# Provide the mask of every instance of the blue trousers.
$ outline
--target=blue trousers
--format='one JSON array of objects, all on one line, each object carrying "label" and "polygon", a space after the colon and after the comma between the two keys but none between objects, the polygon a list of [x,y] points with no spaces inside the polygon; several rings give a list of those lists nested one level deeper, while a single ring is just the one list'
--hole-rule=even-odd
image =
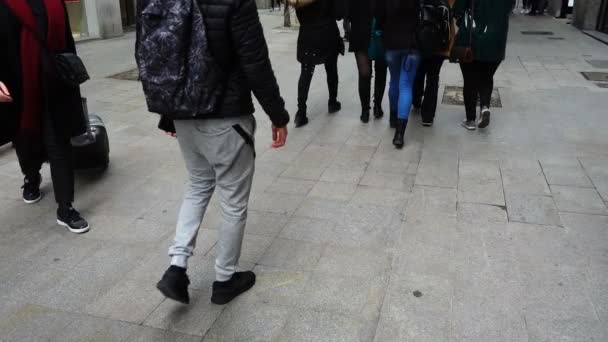
[{"label": "blue trousers", "polygon": [[408,119],[413,99],[413,86],[416,76],[417,69],[420,62],[420,56],[416,50],[386,50],[386,56],[387,62],[391,77],[390,81],[389,98],[391,112],[398,112],[398,119],[406,120]]}]

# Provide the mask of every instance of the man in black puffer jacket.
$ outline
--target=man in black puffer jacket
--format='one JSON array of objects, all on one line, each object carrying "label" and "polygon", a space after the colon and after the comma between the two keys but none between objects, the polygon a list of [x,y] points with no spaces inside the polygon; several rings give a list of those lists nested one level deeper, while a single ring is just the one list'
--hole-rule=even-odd
[{"label": "man in black puffer jacket", "polygon": [[285,144],[289,119],[269,58],[268,50],[254,0],[197,0],[204,18],[209,49],[215,60],[227,75],[225,83],[221,85],[225,90],[214,111],[201,117],[193,114],[189,120],[173,117],[171,121],[166,116],[161,122],[161,128],[176,133],[183,156],[190,175],[190,183],[179,214],[174,245],[170,249],[171,265],[157,286],[166,297],[185,303],[189,302],[188,288],[189,282],[186,272],[188,258],[192,256],[201,222],[214,190],[218,188],[223,219],[216,248],[216,280],[213,285],[212,303],[224,305],[256,284],[254,272],[237,272],[247,215],[247,209],[254,170],[254,140],[256,125],[253,115],[254,109],[251,93],[253,92],[273,124],[273,147],[280,147]]}]

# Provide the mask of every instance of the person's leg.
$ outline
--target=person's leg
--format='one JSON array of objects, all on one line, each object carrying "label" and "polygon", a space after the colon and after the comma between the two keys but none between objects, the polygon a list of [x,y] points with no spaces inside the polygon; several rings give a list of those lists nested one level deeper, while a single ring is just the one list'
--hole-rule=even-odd
[{"label": "person's leg", "polygon": [[341,108],[341,104],[337,101],[338,93],[339,78],[338,71],[338,54],[335,55],[328,58],[325,64],[325,66],[327,77],[328,90],[329,94],[328,109],[329,113],[333,113],[338,112]]},{"label": "person's leg", "polygon": [[397,127],[393,143],[398,148],[402,148],[404,144],[405,131],[407,127],[408,119],[412,104],[412,98],[413,84],[415,80],[418,65],[420,61],[420,56],[416,53],[409,53],[403,60],[401,68],[401,72],[399,88],[398,120]]},{"label": "person's leg", "polygon": [[399,99],[399,82],[401,75],[401,67],[402,59],[404,55],[403,51],[395,50],[386,50],[386,56],[388,68],[390,73],[389,92],[390,121],[391,128],[395,128],[397,123],[397,115]]},{"label": "person's leg", "polygon": [[369,121],[370,101],[370,93],[372,73],[371,70],[371,60],[366,52],[356,52],[355,55],[359,76],[359,95],[361,104],[362,112],[360,118],[362,122],[366,123]]},{"label": "person's leg", "polygon": [[477,66],[475,62],[471,63],[460,63],[460,67],[463,75],[463,95],[465,107],[466,117],[466,121],[470,121],[474,122],[476,118],[476,110],[478,96],[477,79],[476,70]]},{"label": "person's leg", "polygon": [[387,63],[383,60],[374,61],[375,78],[374,93],[374,116],[377,118],[381,118],[384,114],[382,108],[382,104],[384,96],[386,86],[387,72]]},{"label": "person's leg", "polygon": [[[219,237],[217,245],[216,272],[216,281],[213,286],[212,302],[219,304],[225,304],[254,285],[256,276],[251,272],[237,272],[238,265],[247,217],[248,206],[255,166],[255,153],[253,143],[255,135],[255,122],[253,115],[229,120],[219,120],[211,121],[207,124],[221,133],[209,140],[203,148],[212,161],[216,174],[218,191],[222,213],[223,222],[219,231]],[[230,150],[224,147],[231,146]],[[231,131],[232,127],[236,132]]]},{"label": "person's leg", "polygon": [[479,124],[479,128],[484,128],[488,126],[490,122],[490,113],[491,97],[493,92],[494,82],[494,76],[501,62],[491,62],[489,63],[480,63],[479,86],[480,101],[481,111],[481,116]]},{"label": "person's leg", "polygon": [[420,108],[422,107],[424,91],[425,87],[425,81],[427,70],[427,65],[429,58],[425,56],[421,61],[417,71],[416,78],[414,83],[413,96],[413,106],[416,108]]},{"label": "person's leg", "polygon": [[445,58],[439,56],[435,56],[425,60],[426,86],[424,92],[424,100],[422,104],[421,114],[422,116],[423,124],[431,124],[434,120],[437,107],[440,72]]},{"label": "person's leg", "polygon": [[301,72],[298,85],[298,111],[294,120],[296,127],[304,126],[308,123],[307,114],[307,103],[310,87],[314,73],[315,68],[315,64],[301,64]]},{"label": "person's leg", "polygon": [[40,190],[41,178],[40,172],[43,162],[44,149],[42,140],[38,141],[25,141],[25,139],[17,139],[14,145],[20,166],[22,172],[24,176],[23,194],[23,199],[25,203],[32,204],[39,202],[42,198],[42,194]]}]

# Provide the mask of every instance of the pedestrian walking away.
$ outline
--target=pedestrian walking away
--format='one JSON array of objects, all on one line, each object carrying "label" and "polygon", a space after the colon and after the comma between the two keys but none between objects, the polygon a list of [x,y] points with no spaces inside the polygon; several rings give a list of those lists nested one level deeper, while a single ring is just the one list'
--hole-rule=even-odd
[{"label": "pedestrian walking away", "polygon": [[360,120],[364,123],[369,122],[370,112],[370,91],[372,78],[375,70],[374,99],[374,105],[373,109],[374,117],[378,119],[382,118],[384,114],[382,107],[382,103],[386,87],[387,71],[387,66],[384,51],[372,52],[378,56],[370,56],[370,45],[372,38],[377,39],[382,39],[382,32],[376,29],[376,22],[373,14],[375,11],[373,0],[349,0],[348,6],[349,10],[348,14],[351,25],[351,31],[349,51],[354,53],[357,65],[359,76],[359,94],[361,105],[361,113]]},{"label": "pedestrian walking away", "polygon": [[63,82],[64,74],[49,61],[49,54],[76,54],[76,49],[66,12],[64,0],[2,0],[0,4],[0,45],[3,49],[0,58],[0,145],[10,142],[14,144],[21,169],[24,175],[23,200],[29,204],[37,203],[42,199],[40,170],[44,161],[50,161],[51,176],[57,205],[57,223],[75,233],[86,233],[89,229],[89,224],[72,205],[74,198],[74,176],[70,138],[85,133],[86,127],[79,86]]},{"label": "pedestrian walking away", "polygon": [[[167,10],[179,16],[195,18],[190,23],[180,26],[169,20],[160,22],[143,15],[138,16],[136,55],[149,110],[161,114],[160,128],[176,135],[189,175],[189,184],[178,217],[174,244],[170,248],[171,265],[156,286],[167,297],[183,303],[189,303],[187,267],[189,258],[193,255],[200,226],[211,198],[216,189],[219,193],[222,216],[215,264],[216,280],[213,284],[211,301],[216,304],[226,304],[255,285],[255,274],[251,272],[238,272],[238,265],[247,217],[248,205],[254,171],[254,139],[256,127],[251,93],[253,92],[272,122],[273,147],[280,147],[285,144],[289,119],[269,58],[268,50],[254,0],[198,0],[192,3],[187,0],[171,3],[140,0],[138,13],[153,12]],[[189,64],[189,73],[181,74],[184,62]],[[165,40],[169,34],[173,39]]]},{"label": "pedestrian walking away", "polygon": [[386,57],[390,74],[389,100],[390,104],[391,116],[397,118],[396,130],[393,143],[398,148],[402,148],[404,144],[405,133],[412,103],[412,90],[420,58],[417,48],[416,35],[420,7],[419,0],[377,0],[376,16],[378,21],[378,28],[384,32],[384,42],[386,50]]},{"label": "pedestrian walking away", "polygon": [[[505,57],[511,6],[511,0],[490,1],[482,0],[456,0],[453,11],[458,19],[459,32],[456,38],[455,46],[472,50],[471,61],[460,61],[464,82],[464,97],[466,117],[462,124],[467,130],[473,130],[477,128],[486,128],[490,123],[490,108],[494,82],[494,75]],[[479,99],[481,109],[479,121],[475,122],[477,115],[477,103]]]},{"label": "pedestrian walking away", "polygon": [[297,47],[297,58],[301,65],[301,72],[298,85],[298,110],[294,120],[296,128],[308,124],[307,104],[310,87],[316,65],[324,64],[327,75],[327,83],[329,92],[328,113],[335,113],[341,110],[341,103],[337,101],[339,80],[338,71],[338,56],[345,53],[345,46],[336,21],[344,19],[344,0],[316,0],[315,2],[304,7],[296,8],[296,12],[300,25]]},{"label": "pedestrian walking away", "polygon": [[417,72],[414,86],[413,105],[416,110],[421,114],[423,126],[432,126],[434,122],[437,107],[440,72],[445,59],[449,57],[450,53],[450,49],[453,43],[455,35],[455,29],[451,13],[455,0],[430,0],[427,6],[429,11],[433,11],[434,15],[428,16],[435,22],[431,23],[434,28],[428,38],[445,41],[445,43],[433,44],[429,46],[440,46],[441,48],[434,48],[427,52],[423,52],[423,56]]}]

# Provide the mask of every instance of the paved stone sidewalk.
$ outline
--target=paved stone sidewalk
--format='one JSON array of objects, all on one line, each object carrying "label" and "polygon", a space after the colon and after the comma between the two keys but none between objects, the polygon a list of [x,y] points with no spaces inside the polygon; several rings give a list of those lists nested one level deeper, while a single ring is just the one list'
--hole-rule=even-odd
[{"label": "paved stone sidewalk", "polygon": [[[340,62],[342,112],[328,116],[323,68],[318,71],[310,98],[311,125],[291,131],[286,149],[270,150],[270,122],[259,112],[258,163],[241,268],[255,270],[259,280],[255,288],[225,308],[209,304],[219,209],[214,202],[199,234],[197,253],[191,262],[192,305],[183,307],[163,298],[154,287],[169,261],[166,256],[186,178],[176,143],[155,129],[157,117],[146,112],[139,83],[105,78],[133,68],[133,34],[115,40],[88,42],[78,46],[94,78],[83,88],[93,111],[100,113],[108,125],[112,148],[112,164],[106,175],[79,174],[77,205],[94,226],[90,234],[76,236],[54,225],[52,191],[47,167],[44,171],[46,198],[39,205],[27,206],[19,198],[21,178],[13,150],[0,148],[0,339],[7,341],[422,341],[608,341],[608,119],[608,91],[582,78],[580,71],[608,71],[595,68],[585,60],[608,60],[608,48],[558,20],[514,16],[507,58],[496,77],[503,108],[495,110],[489,130],[469,133],[458,125],[464,114],[462,106],[440,105],[434,128],[423,128],[415,117],[408,128],[406,148],[394,150],[386,119],[360,124],[354,58],[350,54]],[[282,16],[263,14],[274,65],[290,110],[294,110],[299,66],[295,61],[296,32],[277,28]],[[462,84],[458,66],[445,65],[441,89]],[[553,38],[520,34],[526,30],[553,31]]]}]

